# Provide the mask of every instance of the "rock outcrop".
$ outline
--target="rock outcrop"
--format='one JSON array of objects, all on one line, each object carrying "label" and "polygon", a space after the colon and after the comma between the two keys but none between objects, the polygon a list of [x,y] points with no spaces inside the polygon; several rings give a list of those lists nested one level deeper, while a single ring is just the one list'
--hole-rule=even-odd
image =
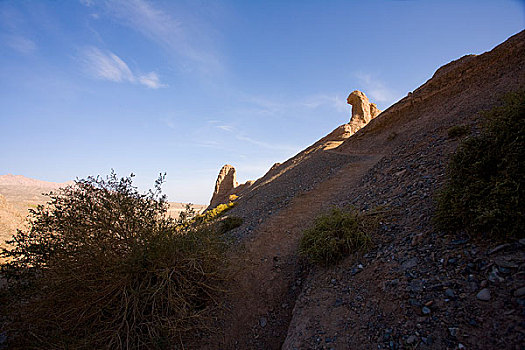
[{"label": "rock outcrop", "polygon": [[337,148],[340,145],[352,135],[367,124],[381,112],[374,103],[370,103],[366,95],[362,91],[355,90],[349,95],[347,100],[348,104],[352,105],[352,115],[349,123],[341,125],[334,130],[329,134],[295,156],[289,160],[285,164],[275,163],[267,173],[261,178],[256,181],[249,181],[239,185],[236,180],[236,171],[234,167],[228,164],[223,166],[218,175],[213,195],[208,209],[211,209],[222,203],[228,203],[230,194],[240,196],[242,193],[251,191],[264,185],[288,170],[294,167],[294,164],[300,162],[314,153],[318,151],[324,151]]},{"label": "rock outcrop", "polygon": [[374,118],[382,112],[380,111],[374,103],[370,103],[366,95],[360,91],[355,90],[348,96],[347,101],[348,104],[352,105],[352,115],[349,123],[351,128],[351,132],[352,134],[356,132],[370,122]]},{"label": "rock outcrop", "polygon": [[221,169],[219,173],[217,178],[214,192],[212,198],[210,202],[210,209],[218,205],[218,204],[226,202],[233,189],[235,189],[238,185],[236,178],[236,170],[232,165],[226,164]]},{"label": "rock outcrop", "polygon": [[247,189],[251,187],[254,181],[248,181],[242,184],[238,184],[236,177],[236,169],[232,165],[226,164],[221,169],[217,178],[214,192],[211,200],[208,209],[211,209],[215,207],[220,204],[229,202],[230,195],[235,195],[239,196]]}]

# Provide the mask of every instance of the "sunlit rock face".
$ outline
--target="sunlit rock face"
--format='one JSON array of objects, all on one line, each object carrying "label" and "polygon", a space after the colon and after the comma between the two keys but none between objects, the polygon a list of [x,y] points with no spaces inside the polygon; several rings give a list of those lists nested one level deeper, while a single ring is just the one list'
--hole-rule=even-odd
[{"label": "sunlit rock face", "polygon": [[216,182],[215,188],[210,204],[210,209],[218,205],[227,201],[228,197],[232,190],[238,186],[236,178],[236,170],[232,165],[226,164],[221,169],[218,175]]},{"label": "sunlit rock face", "polygon": [[370,103],[366,95],[362,91],[355,90],[348,96],[347,101],[348,104],[352,105],[352,115],[349,123],[351,130],[352,134],[356,132],[368,123],[374,118],[381,113],[381,112],[374,103]]}]

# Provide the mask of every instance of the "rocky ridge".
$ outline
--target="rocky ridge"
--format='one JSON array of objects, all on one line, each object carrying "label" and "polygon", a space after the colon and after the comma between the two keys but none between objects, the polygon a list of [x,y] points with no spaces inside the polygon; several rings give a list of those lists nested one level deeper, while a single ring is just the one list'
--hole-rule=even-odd
[{"label": "rocky ridge", "polygon": [[[230,214],[243,217],[246,223],[233,233],[244,247],[238,253],[244,267],[232,282],[236,294],[228,301],[230,316],[220,321],[219,326],[224,328],[224,339],[210,339],[211,347],[266,349],[334,349],[363,348],[395,349],[408,348],[439,349],[521,349],[524,342],[525,242],[518,241],[502,244],[475,240],[465,236],[447,236],[432,226],[433,196],[443,183],[448,158],[460,141],[447,135],[450,126],[465,125],[476,134],[481,112],[497,105],[505,93],[525,88],[525,32],[520,32],[489,52],[476,56],[467,56],[438,69],[430,80],[372,120],[352,137],[344,136],[353,132],[343,126],[286,162],[273,168],[240,197]],[[364,255],[355,254],[332,268],[305,266],[297,254],[297,244],[303,229],[310,225],[314,217],[332,206],[352,205],[361,210],[382,206],[386,207],[380,230],[374,238],[375,247]]]},{"label": "rocky ridge", "polygon": [[[224,165],[219,172],[209,208],[212,208],[219,204],[227,202],[230,195],[245,196],[250,196],[250,197],[262,195],[266,191],[265,185],[272,182],[282,175],[286,174],[285,186],[294,186],[294,178],[301,179],[302,177],[300,173],[304,170],[304,166],[313,155],[323,151],[334,149],[381,113],[381,112],[374,103],[370,103],[366,95],[362,92],[355,90],[348,96],[347,100],[348,104],[352,105],[352,111],[349,123],[340,126],[314,144],[284,163],[275,163],[264,176],[256,181],[248,181],[244,184],[238,185],[236,181],[236,171],[234,167],[228,164]],[[318,166],[313,164],[315,166],[309,172],[314,171],[317,167],[320,171],[318,179],[314,179],[311,184],[307,181],[297,181],[299,186],[296,190],[300,191],[310,189],[324,177],[328,174],[320,168],[327,169],[332,168],[331,163],[338,164],[342,160],[339,156],[328,155],[325,160],[327,164]],[[292,170],[299,163],[301,166],[300,172]],[[258,212],[256,208],[252,209],[264,216],[264,213]]]}]

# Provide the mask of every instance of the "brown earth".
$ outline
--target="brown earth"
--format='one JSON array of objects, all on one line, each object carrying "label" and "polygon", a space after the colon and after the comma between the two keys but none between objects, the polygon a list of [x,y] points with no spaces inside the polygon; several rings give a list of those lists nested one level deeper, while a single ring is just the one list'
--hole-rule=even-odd
[{"label": "brown earth", "polygon": [[[235,291],[228,300],[228,314],[217,321],[223,334],[208,340],[207,348],[250,349],[394,349],[407,348],[452,349],[521,349],[524,342],[525,242],[513,242],[495,249],[496,243],[476,241],[467,237],[450,237],[432,227],[433,195],[443,184],[447,161],[458,145],[459,139],[448,137],[447,130],[453,125],[468,125],[475,134],[479,128],[480,112],[496,106],[505,93],[525,88],[525,32],[521,32],[489,52],[478,56],[466,56],[439,69],[429,81],[388,109],[351,137],[345,134],[343,126],[285,163],[275,166],[238,199],[238,204],[229,214],[244,217],[245,224],[234,232],[240,247],[235,253],[242,266],[229,287]],[[351,256],[336,266],[329,268],[307,266],[297,255],[297,244],[303,230],[311,224],[314,217],[333,206],[353,205],[362,211],[382,205],[387,208],[380,229],[374,237],[375,247],[366,254]],[[486,288],[490,293],[490,300],[480,300],[487,296]]]}]

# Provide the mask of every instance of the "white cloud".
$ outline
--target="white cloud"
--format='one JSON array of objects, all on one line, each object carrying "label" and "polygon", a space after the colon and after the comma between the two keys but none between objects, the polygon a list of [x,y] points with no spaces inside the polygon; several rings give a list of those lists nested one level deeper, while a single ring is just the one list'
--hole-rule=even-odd
[{"label": "white cloud", "polygon": [[22,54],[31,54],[35,52],[37,48],[35,42],[29,39],[19,35],[8,35],[5,40],[7,45],[16,51]]},{"label": "white cloud", "polygon": [[219,126],[215,126],[219,129],[224,130],[222,131],[232,132],[234,131],[234,127],[229,125],[217,125]]},{"label": "white cloud", "polygon": [[211,48],[212,45],[211,32],[201,23],[197,25],[197,21],[191,21],[189,15],[185,16],[184,20],[174,18],[164,11],[156,7],[152,4],[143,0],[109,0],[106,4],[110,14],[123,24],[130,27],[161,46],[169,52],[182,59],[181,68],[188,70],[198,69],[202,73],[208,74],[219,71],[223,68],[221,64]]},{"label": "white cloud", "polygon": [[157,89],[161,87],[166,87],[166,85],[160,83],[160,81],[158,75],[154,72],[150,72],[150,73],[143,75],[139,76],[139,82],[144,85],[148,87],[153,89]]},{"label": "white cloud", "polygon": [[139,83],[149,88],[157,89],[166,85],[161,84],[157,75],[154,71],[143,75],[138,75],[134,74],[126,63],[119,57],[115,54],[109,51],[99,49],[95,47],[87,47],[81,51],[81,55],[80,59],[86,71],[92,76],[97,79],[106,80],[116,82],[122,82]]},{"label": "white cloud", "polygon": [[90,74],[96,78],[106,80],[117,82],[124,82],[122,81],[135,82],[135,77],[125,62],[112,52],[106,51],[105,52],[95,47],[90,47],[83,50],[83,59],[85,67]]},{"label": "white cloud", "polygon": [[346,98],[336,94],[320,94],[310,95],[298,98],[282,100],[259,96],[247,96],[243,99],[256,107],[242,110],[243,114],[274,115],[298,116],[302,114],[302,111],[309,110],[314,110],[320,108],[330,108],[338,113],[344,113],[348,111],[349,107],[346,102]]},{"label": "white cloud", "polygon": [[359,72],[355,74],[355,75],[360,82],[364,87],[364,93],[370,98],[371,102],[381,103],[385,104],[390,105],[398,100],[401,96],[403,95],[387,87],[384,82],[379,79],[371,74]]}]

